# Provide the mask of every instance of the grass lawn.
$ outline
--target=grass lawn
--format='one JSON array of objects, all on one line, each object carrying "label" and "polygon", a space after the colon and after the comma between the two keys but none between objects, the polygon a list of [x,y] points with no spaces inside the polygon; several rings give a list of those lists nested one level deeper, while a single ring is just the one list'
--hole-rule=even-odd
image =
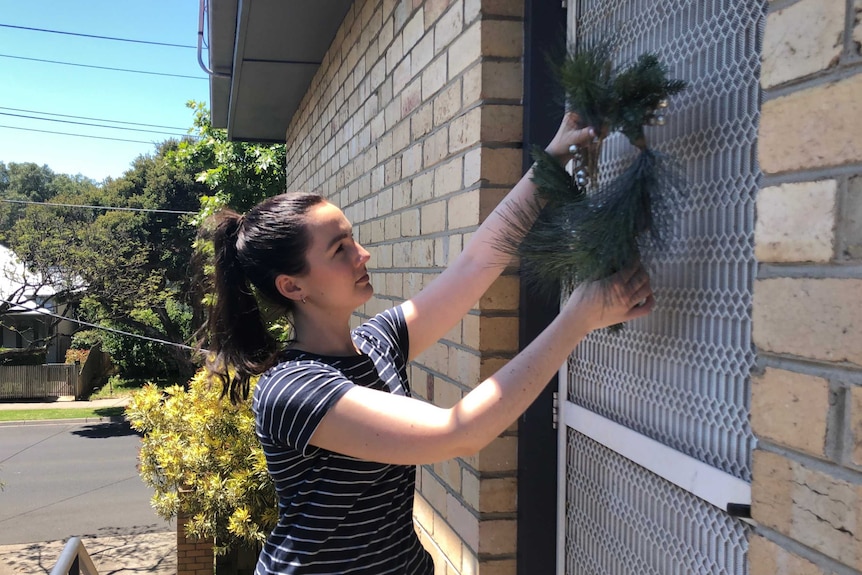
[{"label": "grass lawn", "polygon": [[121,416],[125,408],[120,406],[119,407],[95,408],[58,408],[36,409],[5,410],[0,412],[0,421],[25,421],[40,420],[96,418],[102,417]]}]

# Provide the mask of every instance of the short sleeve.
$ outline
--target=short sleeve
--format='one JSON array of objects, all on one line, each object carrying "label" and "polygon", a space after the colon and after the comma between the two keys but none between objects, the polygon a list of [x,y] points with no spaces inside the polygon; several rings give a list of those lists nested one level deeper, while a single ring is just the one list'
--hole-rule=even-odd
[{"label": "short sleeve", "polygon": [[375,316],[355,330],[356,335],[366,340],[375,340],[377,349],[391,349],[395,357],[399,357],[402,363],[406,363],[406,359],[409,355],[409,334],[403,310],[400,305],[386,310]]},{"label": "short sleeve", "polygon": [[257,432],[262,441],[266,440],[293,448],[306,457],[316,449],[308,443],[325,415],[338,399],[354,385],[338,370],[321,362],[312,360],[296,360],[280,364],[261,377],[255,390],[253,407],[256,415]]}]

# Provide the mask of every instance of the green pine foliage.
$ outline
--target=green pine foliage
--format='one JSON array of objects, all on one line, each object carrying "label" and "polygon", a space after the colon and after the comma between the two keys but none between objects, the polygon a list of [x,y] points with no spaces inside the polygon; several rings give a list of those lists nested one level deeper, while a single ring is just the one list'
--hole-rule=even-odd
[{"label": "green pine foliage", "polygon": [[[503,252],[517,254],[521,259],[522,271],[530,284],[541,292],[564,283],[572,285],[603,279],[641,259],[645,246],[660,248],[666,246],[674,215],[680,208],[684,199],[682,178],[672,159],[648,148],[644,128],[667,104],[667,98],[684,90],[686,82],[669,78],[667,70],[655,55],[647,53],[628,66],[616,68],[612,65],[612,51],[607,43],[571,54],[556,69],[567,99],[567,110],[577,113],[583,126],[592,126],[597,135],[594,141],[578,148],[572,177],[555,159],[541,149],[534,149],[533,178],[543,205],[507,215],[511,228],[511,239],[501,242]],[[613,132],[621,132],[638,151],[631,163],[619,176],[611,179],[600,177],[602,143]]]}]

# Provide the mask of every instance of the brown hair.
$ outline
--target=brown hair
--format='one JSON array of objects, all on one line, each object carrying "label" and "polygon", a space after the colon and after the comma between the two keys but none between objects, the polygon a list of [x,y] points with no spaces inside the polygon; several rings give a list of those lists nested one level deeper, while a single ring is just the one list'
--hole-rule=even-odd
[{"label": "brown hair", "polygon": [[326,201],[322,196],[310,193],[287,193],[264,200],[243,216],[230,209],[223,209],[211,217],[201,235],[211,234],[214,247],[214,265],[213,300],[209,308],[200,347],[207,347],[206,366],[222,382],[222,391],[235,403],[248,397],[250,379],[274,365],[279,348],[277,340],[268,332],[257,297],[262,295],[267,302],[281,307],[288,315],[295,303],[280,294],[275,285],[275,278],[281,274],[302,275],[308,271],[306,253],[310,242],[305,216],[311,208]]}]

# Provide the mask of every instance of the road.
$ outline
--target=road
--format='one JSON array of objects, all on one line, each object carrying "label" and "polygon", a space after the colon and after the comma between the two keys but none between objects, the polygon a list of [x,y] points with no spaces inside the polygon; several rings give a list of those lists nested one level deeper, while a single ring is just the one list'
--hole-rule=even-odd
[{"label": "road", "polygon": [[0,545],[60,540],[72,536],[117,536],[170,531],[175,527],[157,516],[150,506],[151,489],[142,482],[136,469],[136,460],[140,442],[139,436],[125,423],[56,423],[35,424],[31,422],[26,425],[0,425],[0,482],[6,483],[0,494]]}]

